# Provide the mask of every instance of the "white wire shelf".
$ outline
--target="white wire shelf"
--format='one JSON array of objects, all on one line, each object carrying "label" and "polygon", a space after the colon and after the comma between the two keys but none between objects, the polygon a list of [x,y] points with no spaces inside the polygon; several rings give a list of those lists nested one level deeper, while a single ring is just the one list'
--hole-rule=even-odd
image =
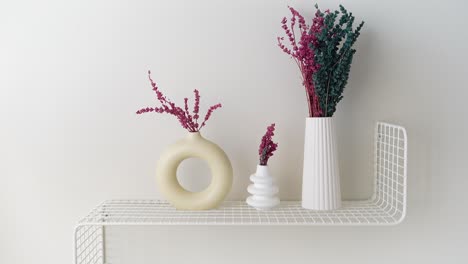
[{"label": "white wire shelf", "polygon": [[303,209],[300,201],[289,201],[283,202],[277,207],[268,211],[259,211],[249,206],[243,201],[227,201],[217,209],[204,211],[185,211],[177,210],[165,201],[153,200],[113,200],[105,202],[92,211],[89,215],[80,221],[79,225],[207,225],[337,225],[361,225],[384,224],[396,224],[403,212],[391,207],[386,208],[378,201],[344,201],[342,208],[334,211],[315,211]]},{"label": "white wire shelf", "polygon": [[403,221],[406,214],[407,173],[407,135],[403,127],[386,123],[378,122],[375,128],[374,172],[375,176],[374,187],[374,194],[371,199],[363,201],[343,201],[342,208],[332,211],[315,211],[303,209],[299,201],[282,201],[280,205],[272,210],[266,211],[259,211],[249,206],[243,201],[231,201],[223,203],[218,209],[202,211],[185,211],[177,210],[164,201],[156,200],[113,200],[105,201],[94,209],[85,217],[78,222],[75,231],[75,264],[105,263],[105,226],[132,225],[268,225],[308,226],[333,226],[337,225],[348,226],[395,225]]}]

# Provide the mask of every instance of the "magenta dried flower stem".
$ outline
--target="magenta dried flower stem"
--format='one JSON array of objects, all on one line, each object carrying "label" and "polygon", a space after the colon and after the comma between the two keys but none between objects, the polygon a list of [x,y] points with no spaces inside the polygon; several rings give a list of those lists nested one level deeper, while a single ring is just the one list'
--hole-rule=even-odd
[{"label": "magenta dried flower stem", "polygon": [[259,161],[260,165],[265,166],[267,165],[269,158],[273,156],[274,152],[277,150],[278,144],[273,142],[272,138],[274,135],[275,128],[275,124],[274,123],[267,127],[267,130],[264,136],[262,137],[258,152],[259,156]]},{"label": "magenta dried flower stem", "polygon": [[210,107],[206,114],[203,122],[200,126],[200,129],[205,126],[206,122],[208,121],[211,116],[212,113],[217,109],[222,107],[223,106],[219,103]]},{"label": "magenta dried flower stem", "polygon": [[[288,21],[286,17],[283,18],[281,22],[284,32],[290,43],[291,48],[286,47],[283,43],[284,37],[277,37],[278,45],[283,51],[294,59],[300,71],[307,98],[309,114],[310,117],[317,117],[323,115],[319,103],[312,78],[313,74],[319,69],[320,65],[315,62],[313,51],[309,48],[311,44],[316,43],[317,41],[316,33],[320,32],[320,31],[323,26],[323,17],[320,17],[320,13],[316,13],[311,26],[307,25],[303,16],[292,7],[288,7],[292,15],[289,27],[287,23]],[[300,36],[298,40],[296,37],[295,30],[296,24],[299,29]]]},{"label": "magenta dried flower stem", "polygon": [[194,91],[195,99],[194,107],[193,114],[194,112],[195,125],[198,130],[199,125],[198,122],[199,114],[200,96],[199,92],[196,88]]},{"label": "magenta dried flower stem", "polygon": [[198,124],[200,105],[200,95],[197,89],[194,90],[195,100],[193,111],[193,116],[189,110],[188,98],[184,98],[184,108],[178,107],[171,101],[161,92],[156,84],[151,77],[151,73],[152,72],[148,71],[148,77],[150,81],[153,90],[156,94],[157,99],[161,105],[161,107],[149,107],[143,108],[137,111],[136,114],[140,114],[152,112],[159,113],[166,113],[175,116],[183,128],[191,132],[197,132],[201,130],[201,128],[205,126],[207,121],[209,120],[213,112],[217,109],[223,106],[219,103],[214,105],[209,108],[201,125]]},{"label": "magenta dried flower stem", "polygon": [[348,81],[350,69],[354,54],[356,50],[352,48],[358,37],[363,26],[364,22],[361,22],[354,30],[353,25],[355,17],[341,5],[339,9],[332,12],[329,10],[322,12],[315,4],[316,10],[310,26],[306,24],[303,16],[292,7],[288,7],[291,13],[290,23],[288,27],[288,20],[285,16],[280,23],[283,29],[286,37],[291,44],[287,47],[283,42],[285,37],[278,37],[278,45],[282,50],[293,58],[301,72],[301,75],[306,92],[310,117],[331,117],[336,110],[337,103],[342,99],[343,90]]}]

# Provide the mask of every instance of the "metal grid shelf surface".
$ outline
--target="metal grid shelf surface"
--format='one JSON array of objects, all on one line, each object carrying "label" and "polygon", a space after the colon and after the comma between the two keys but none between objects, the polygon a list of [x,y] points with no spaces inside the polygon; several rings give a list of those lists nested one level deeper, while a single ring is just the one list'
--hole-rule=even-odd
[{"label": "metal grid shelf surface", "polygon": [[95,209],[87,216],[80,221],[79,225],[322,225],[348,224],[352,225],[393,224],[397,222],[402,213],[394,209],[381,207],[377,201],[344,201],[341,209],[330,211],[315,211],[303,209],[299,201],[284,201],[276,208],[266,211],[260,211],[248,206],[244,201],[231,201],[225,202],[217,209],[202,211],[187,211],[177,210],[165,201],[153,200],[111,200],[103,203]]},{"label": "metal grid shelf surface", "polygon": [[233,201],[225,202],[218,209],[203,211],[181,211],[177,210],[164,201],[156,200],[113,200],[105,201],[94,209],[85,217],[79,221],[75,229],[75,264],[83,264],[106,263],[105,248],[105,227],[113,225],[245,225],[270,225],[311,226],[324,225],[359,226],[382,225],[396,225],[405,219],[406,211],[407,179],[407,136],[406,131],[403,127],[381,122],[377,122],[375,128],[374,169],[374,194],[369,200],[361,201],[343,201],[342,208],[332,211],[315,211],[303,209],[300,201],[282,201],[278,207],[267,211],[259,211],[249,206],[243,201]]}]

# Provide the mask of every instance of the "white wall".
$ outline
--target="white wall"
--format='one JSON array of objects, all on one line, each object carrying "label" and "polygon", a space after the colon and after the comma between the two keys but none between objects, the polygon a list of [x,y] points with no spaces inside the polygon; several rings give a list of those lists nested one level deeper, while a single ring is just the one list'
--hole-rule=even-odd
[{"label": "white wall", "polygon": [[[276,47],[276,37],[280,32],[280,20],[287,12],[286,5],[291,4],[310,17],[313,11],[313,1],[123,1],[45,1],[3,1],[0,7],[0,263],[72,263],[72,234],[74,223],[101,200],[112,198],[159,198],[154,181],[154,166],[158,155],[166,145],[186,134],[172,118],[152,115],[136,116],[134,110],[155,102],[145,72],[150,68],[161,88],[172,98],[181,98],[196,88],[201,89],[203,106],[220,101],[225,106],[214,115],[203,134],[222,146],[230,157],[235,168],[235,183],[229,199],[245,198],[248,175],[255,169],[257,143],[266,126],[271,122],[277,122],[279,151],[271,160],[272,172],[280,178],[282,199],[300,198],[302,143],[306,104],[298,73],[293,62]],[[409,136],[409,202],[407,219],[400,226],[347,228],[331,227],[188,227],[132,228],[123,231],[111,230],[109,244],[112,263],[149,263],[161,259],[166,263],[220,263],[268,263],[464,263],[468,262],[467,193],[467,121],[466,114],[468,59],[466,48],[468,20],[465,13],[468,5],[466,1],[344,1],[347,8],[366,21],[344,99],[337,112],[342,167],[343,195],[348,198],[364,198],[370,195],[372,179],[372,128],[377,119],[406,125]],[[187,170],[204,171],[197,163],[184,164],[184,178],[189,181]],[[320,1],[322,8],[335,8],[339,1]]]}]

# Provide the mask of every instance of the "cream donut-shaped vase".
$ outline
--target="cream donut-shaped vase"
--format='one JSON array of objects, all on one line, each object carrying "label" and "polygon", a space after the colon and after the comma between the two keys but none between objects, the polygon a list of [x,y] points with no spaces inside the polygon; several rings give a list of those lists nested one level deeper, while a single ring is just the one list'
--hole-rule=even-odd
[{"label": "cream donut-shaped vase", "polygon": [[[233,179],[233,170],[229,159],[223,150],[218,146],[212,142],[202,137],[199,132],[191,132],[183,139],[178,141],[166,149],[161,155],[157,164],[156,176],[158,188],[161,193],[176,209],[185,210],[204,210],[216,208],[222,203],[229,192],[231,188]],[[208,163],[212,176],[210,185],[205,189],[199,192],[192,192],[188,191],[181,186],[177,178],[177,169],[181,162],[186,159],[191,157],[201,159]]]}]

